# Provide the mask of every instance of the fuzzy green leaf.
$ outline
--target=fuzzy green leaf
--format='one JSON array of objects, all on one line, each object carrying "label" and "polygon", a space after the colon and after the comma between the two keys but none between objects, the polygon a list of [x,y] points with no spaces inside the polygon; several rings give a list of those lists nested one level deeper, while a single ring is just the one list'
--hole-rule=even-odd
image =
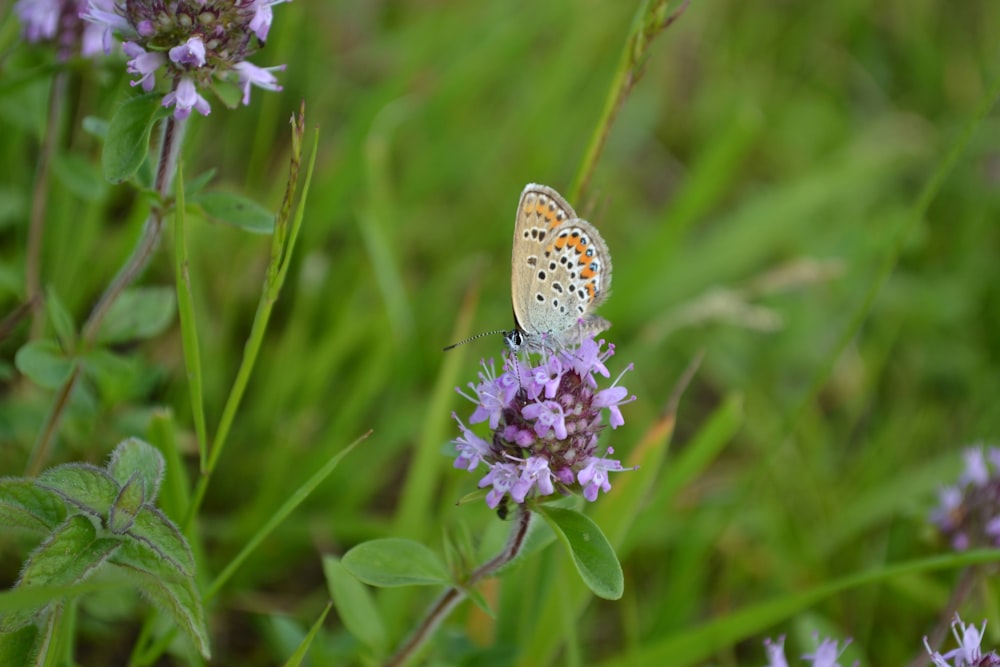
[{"label": "fuzzy green leaf", "polygon": [[65,506],[58,496],[50,491],[36,485],[33,480],[6,478],[0,480],[0,525],[24,528],[39,531],[49,532],[65,520],[66,514]]},{"label": "fuzzy green leaf", "polygon": [[151,571],[159,571],[166,575],[175,576],[177,572],[186,577],[193,577],[196,565],[189,545],[180,530],[158,509],[147,505],[136,515],[135,520],[126,535],[139,545],[136,557],[143,553],[149,560],[147,567]]},{"label": "fuzzy green leaf", "polygon": [[538,510],[546,520],[552,529],[567,548],[579,573],[586,584],[596,595],[605,599],[618,600],[624,592],[624,577],[620,563],[610,543],[595,522],[581,513],[567,509],[541,506]]},{"label": "fuzzy green leaf", "polygon": [[162,454],[154,447],[138,438],[128,438],[120,443],[115,449],[107,466],[108,471],[119,484],[125,484],[134,474],[138,474],[143,486],[143,495],[145,503],[153,503],[158,495],[160,484],[164,475],[165,463]]},{"label": "fuzzy green leaf", "polygon": [[113,183],[121,183],[135,174],[140,168],[147,156],[151,131],[156,120],[168,114],[161,106],[162,95],[152,93],[131,98],[124,102],[116,111],[110,121],[102,155],[102,166],[105,179]]},{"label": "fuzzy green leaf", "polygon": [[386,587],[397,587],[415,585],[450,585],[452,582],[446,567],[438,556],[424,545],[411,540],[400,538],[386,538],[369,541],[358,545],[347,552],[342,559],[343,566],[353,575],[363,582],[373,586]]},{"label": "fuzzy green leaf", "polygon": [[327,587],[336,606],[338,615],[346,628],[354,637],[378,653],[384,652],[386,645],[386,633],[384,625],[369,591],[352,575],[347,570],[337,558],[326,555],[323,559],[323,569],[327,582]]},{"label": "fuzzy green leaf", "polygon": [[137,473],[126,482],[112,506],[109,512],[107,526],[114,534],[121,535],[130,529],[134,523],[136,516],[142,507],[144,500],[144,486]]},{"label": "fuzzy green leaf", "polygon": [[55,493],[85,513],[104,520],[120,492],[120,486],[105,470],[89,464],[71,463],[58,466],[42,473],[38,479],[38,485]]},{"label": "fuzzy green leaf", "polygon": [[39,664],[33,660],[40,647],[38,641],[41,637],[38,626],[34,624],[29,624],[16,631],[10,632],[0,632],[0,665],[9,665],[14,666]]},{"label": "fuzzy green leaf", "polygon": [[164,331],[172,322],[175,310],[175,295],[173,289],[164,287],[132,288],[123,292],[110,308],[102,324],[97,339],[103,343],[119,343],[150,338]]},{"label": "fuzzy green leaf", "polygon": [[63,383],[70,373],[73,364],[72,360],[66,357],[58,343],[52,340],[43,339],[28,342],[18,350],[15,356],[15,365],[21,373],[43,388],[56,389]]},{"label": "fuzzy green leaf", "polygon": [[172,618],[177,625],[192,639],[202,656],[208,659],[210,655],[209,640],[201,600],[192,577],[180,576],[178,572],[166,572],[153,551],[144,548],[142,543],[132,540],[125,540],[112,562],[131,575],[142,593],[156,606]]},{"label": "fuzzy green leaf", "polygon": [[[72,515],[58,528],[29,557],[15,587],[24,588],[38,586],[67,586],[84,581],[118,549],[120,544],[117,540],[98,536],[93,523],[84,515]],[[0,626],[0,630],[6,631],[17,629],[30,622],[40,607],[29,606],[5,615]]]},{"label": "fuzzy green leaf", "polygon": [[270,234],[274,231],[275,217],[273,213],[256,202],[240,195],[224,192],[207,192],[192,198],[192,202],[200,204],[205,214],[211,218],[243,229],[250,232],[260,234]]}]

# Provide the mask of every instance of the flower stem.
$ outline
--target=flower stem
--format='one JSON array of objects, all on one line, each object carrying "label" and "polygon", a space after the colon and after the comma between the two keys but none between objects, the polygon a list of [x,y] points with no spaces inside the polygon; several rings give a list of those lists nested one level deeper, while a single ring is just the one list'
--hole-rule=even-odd
[{"label": "flower stem", "polygon": [[382,664],[386,667],[399,667],[411,660],[419,649],[429,640],[433,632],[455,607],[467,597],[467,591],[484,578],[488,577],[515,558],[524,546],[533,517],[532,512],[524,507],[519,506],[515,524],[504,548],[498,555],[475,570],[468,578],[461,587],[456,586],[448,589],[432,604],[416,629],[388,660]]},{"label": "flower stem", "polygon": [[[152,209],[144,224],[143,231],[132,253],[99,299],[83,326],[79,351],[84,352],[92,346],[97,337],[104,319],[115,301],[121,294],[144,270],[159,242],[165,215],[165,206],[175,171],[186,122],[169,116],[164,124],[154,188],[161,199]],[[33,477],[40,472],[48,458],[53,438],[69,400],[70,394],[80,375],[80,366],[77,360],[58,392],[56,401],[33,447],[26,470],[26,476]]]},{"label": "flower stem", "polygon": [[49,182],[51,163],[56,147],[60,142],[62,120],[68,82],[68,74],[66,70],[61,70],[54,75],[49,101],[46,133],[41,148],[33,191],[27,241],[25,275],[26,301],[35,313],[31,325],[30,338],[35,339],[40,336],[43,328],[43,319],[37,316],[42,303],[41,272],[41,261],[45,218],[49,193]]},{"label": "flower stem", "polygon": [[643,73],[643,60],[653,39],[680,17],[689,4],[689,0],[684,0],[678,8],[669,14],[665,13],[670,0],[642,0],[634,18],[630,35],[627,40],[603,110],[569,193],[569,201],[579,202],[585,193],[618,112]]}]

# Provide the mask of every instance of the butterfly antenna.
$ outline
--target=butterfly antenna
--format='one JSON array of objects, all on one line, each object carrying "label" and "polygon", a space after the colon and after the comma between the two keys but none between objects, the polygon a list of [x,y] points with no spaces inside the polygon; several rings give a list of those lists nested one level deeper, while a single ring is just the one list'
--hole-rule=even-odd
[{"label": "butterfly antenna", "polygon": [[493,335],[506,333],[506,330],[496,330],[480,333],[472,336],[460,341],[447,346],[443,348],[443,351],[447,351],[464,344],[480,338]]}]

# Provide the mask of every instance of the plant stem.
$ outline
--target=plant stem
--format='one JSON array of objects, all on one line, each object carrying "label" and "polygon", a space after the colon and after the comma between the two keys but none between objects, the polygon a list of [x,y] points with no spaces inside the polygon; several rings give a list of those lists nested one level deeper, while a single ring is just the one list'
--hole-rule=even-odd
[{"label": "plant stem", "polygon": [[25,277],[26,302],[30,304],[35,315],[32,320],[30,338],[35,339],[39,337],[43,329],[43,318],[37,317],[42,301],[41,274],[41,262],[43,239],[43,233],[49,193],[49,182],[51,163],[56,147],[60,142],[62,120],[68,82],[68,74],[66,70],[60,70],[54,75],[49,101],[46,133],[41,147],[33,191],[27,241]]},{"label": "plant stem", "polygon": [[678,8],[670,14],[665,13],[670,0],[643,0],[634,18],[630,35],[627,39],[600,118],[592,136],[569,193],[569,201],[578,202],[585,193],[617,115],[632,89],[642,76],[643,59],[653,39],[680,17],[689,4],[689,0],[684,0]]},{"label": "plant stem", "polygon": [[384,667],[398,667],[405,664],[414,657],[416,653],[430,638],[433,632],[455,607],[467,597],[467,591],[480,581],[496,572],[499,568],[508,563],[518,554],[523,547],[533,518],[532,512],[524,507],[519,506],[515,524],[504,548],[498,555],[475,570],[468,578],[461,587],[456,586],[448,589],[432,604],[416,629],[388,660],[384,663]]},{"label": "plant stem", "polygon": [[[121,294],[144,270],[158,244],[165,215],[165,206],[175,171],[186,123],[169,115],[164,124],[154,188],[161,199],[153,208],[145,222],[139,241],[130,256],[101,296],[83,326],[79,351],[84,352],[94,343],[100,330],[100,326],[115,301]],[[41,470],[48,458],[52,441],[74,386],[80,375],[79,361],[77,360],[59,391],[52,410],[33,447],[25,475],[35,477]]]}]

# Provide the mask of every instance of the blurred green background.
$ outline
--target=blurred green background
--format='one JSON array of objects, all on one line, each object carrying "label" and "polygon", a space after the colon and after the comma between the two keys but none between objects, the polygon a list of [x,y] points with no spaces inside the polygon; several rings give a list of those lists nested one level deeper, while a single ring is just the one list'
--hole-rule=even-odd
[{"label": "blurred green background", "polygon": [[[569,639],[556,664],[628,662],[711,620],[833,579],[942,550],[925,521],[937,489],[958,474],[962,446],[997,439],[1000,378],[1000,123],[994,113],[984,120],[922,219],[910,224],[920,193],[984,98],[1000,67],[1000,3],[984,1],[696,2],[651,46],[642,77],[620,112],[586,195],[572,204],[601,230],[615,259],[612,295],[600,312],[612,322],[612,374],[635,362],[624,383],[639,399],[624,409],[627,424],[604,439],[626,458],[664,408],[683,370],[700,351],[705,359],[682,399],[664,473],[700,439],[712,439],[704,460],[646,504],[625,541],[626,598],[589,605],[576,626],[524,627],[544,620],[506,595],[496,628],[460,641],[476,613],[460,608],[435,651],[458,664],[497,633],[490,664],[540,664],[549,658],[513,650],[540,632]],[[269,665],[284,659],[327,601],[319,554],[341,554],[359,541],[390,535],[414,536],[441,552],[442,534],[496,532],[499,521],[483,504],[455,506],[479,478],[452,468],[446,443],[458,433],[448,414],[472,409],[452,388],[475,379],[479,357],[500,357],[501,337],[483,338],[445,354],[441,347],[475,332],[510,327],[509,256],[515,206],[525,182],[541,182],[567,194],[603,107],[637,4],[622,1],[317,3],[302,1],[277,6],[269,43],[253,60],[261,66],[286,63],[281,94],[254,91],[252,106],[193,118],[184,155],[187,177],[217,167],[216,185],[276,208],[284,188],[290,115],[305,98],[307,124],[320,127],[320,151],[296,260],[201,517],[204,568],[217,573],[279,504],[327,459],[370,428],[375,431],[239,571],[209,611],[217,664]],[[270,240],[206,221],[190,220],[189,237],[210,426],[217,422],[256,307]],[[79,184],[56,173],[47,223],[43,275],[80,321],[130,249],[143,219],[130,188]],[[123,436],[144,433],[150,411],[170,407],[188,451],[195,447],[178,327],[129,353],[129,374],[80,394],[60,433],[55,460],[101,460]],[[904,665],[936,622],[958,574],[946,571],[891,579],[830,597],[766,631],[806,637],[811,629],[855,639],[849,656],[865,665]],[[10,312],[22,296],[24,229],[48,85],[41,81],[0,102],[2,176],[2,306]],[[20,474],[52,395],[18,380],[11,359],[28,334],[24,326],[0,344],[9,380],[0,414],[1,474]],[[121,63],[77,72],[66,153],[97,161],[101,146],[80,128],[85,115],[106,116],[130,90]],[[760,634],[712,645],[701,665],[761,664]],[[362,662],[333,615],[314,649],[315,665]],[[80,629],[95,656],[136,626],[105,609]],[[508,575],[500,585],[517,592],[572,566],[562,551],[551,547],[543,560]],[[892,274],[842,354],[837,346],[873,289],[901,229],[906,235]],[[400,638],[433,593],[393,596],[391,633]],[[172,285],[172,240],[168,237],[142,284]],[[25,547],[0,539],[2,582],[15,580]],[[736,417],[722,434],[706,435],[705,426],[723,405]],[[8,67],[27,55],[8,43]],[[813,647],[790,638],[790,656]]]}]

